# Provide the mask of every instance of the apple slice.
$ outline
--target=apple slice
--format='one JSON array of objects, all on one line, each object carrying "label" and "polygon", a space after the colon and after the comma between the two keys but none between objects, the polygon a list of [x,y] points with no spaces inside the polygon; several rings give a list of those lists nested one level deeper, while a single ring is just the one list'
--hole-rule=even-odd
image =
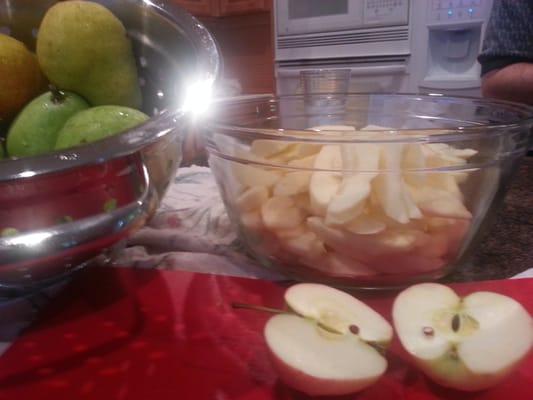
[{"label": "apple slice", "polygon": [[286,174],[275,184],[273,192],[275,196],[290,196],[298,194],[307,192],[309,188],[309,184],[311,177],[312,172],[308,171],[297,171],[293,172],[290,172]]},{"label": "apple slice", "polygon": [[352,258],[344,256],[336,252],[328,252],[326,259],[326,264],[327,270],[323,271],[333,275],[339,276],[360,277],[368,277],[377,275],[376,271],[356,260]]},{"label": "apple slice", "polygon": [[428,186],[418,187],[409,186],[409,192],[418,207],[426,216],[463,219],[471,219],[472,215],[457,196],[447,191]]},{"label": "apple slice", "polygon": [[300,256],[307,256],[313,258],[318,257],[326,253],[323,242],[322,243],[312,231],[308,231],[303,234],[297,237],[285,238],[282,244],[285,249],[289,252],[295,255]]},{"label": "apple slice", "polygon": [[267,228],[275,230],[278,229],[290,229],[298,227],[303,221],[305,216],[301,209],[295,206],[295,204],[291,197],[281,196],[275,196],[266,201],[261,208],[261,214],[264,224]]},{"label": "apple slice", "polygon": [[461,201],[463,201],[463,196],[458,184],[455,176],[453,173],[445,172],[438,172],[436,173],[429,173],[427,182],[429,186],[435,187],[446,191],[451,194],[455,196]]},{"label": "apple slice", "polygon": [[414,229],[406,229],[402,230],[388,229],[373,235],[363,235],[350,233],[347,230],[334,228],[326,225],[322,219],[318,217],[308,217],[306,220],[308,228],[318,236],[323,242],[340,253],[356,259],[365,263],[372,267],[371,260],[375,257],[387,255],[392,255],[399,256],[402,254],[406,254],[414,249],[426,235],[424,233]]},{"label": "apple slice", "polygon": [[263,186],[256,186],[250,188],[242,193],[236,200],[236,204],[242,212],[246,212],[258,209],[262,206],[262,204],[268,200],[269,196],[269,192],[267,188]]},{"label": "apple slice", "polygon": [[341,183],[340,173],[336,172],[328,172],[327,170],[341,170],[342,164],[340,146],[336,145],[324,145],[315,159],[314,168],[318,170],[325,170],[313,172],[311,177],[309,189],[311,206],[317,215],[324,215],[329,204],[332,198],[336,195]]},{"label": "apple slice", "polygon": [[346,172],[337,194],[331,200],[327,208],[326,221],[329,224],[343,224],[348,222],[362,213],[367,198],[370,196],[371,188],[370,183],[375,177],[379,168],[380,154],[380,147],[374,144],[362,144],[345,144],[341,146],[342,166],[343,170],[351,172]]},{"label": "apple slice", "polygon": [[296,238],[302,235],[303,235],[309,231],[306,226],[303,224],[294,228],[286,229],[279,229],[275,231],[274,232],[278,238],[283,239],[289,239]]},{"label": "apple slice", "polygon": [[421,218],[422,214],[406,189],[406,185],[402,177],[401,170],[401,161],[403,149],[403,145],[399,144],[382,144],[382,151],[381,166],[384,171],[376,177],[373,183],[376,196],[385,214],[392,219],[404,224],[408,223],[411,218]]},{"label": "apple slice", "polygon": [[239,164],[235,163],[233,166],[233,171],[235,176],[240,183],[246,187],[253,187],[260,186],[271,187],[281,178],[282,174],[278,171],[272,171],[257,167],[243,164]]},{"label": "apple slice", "polygon": [[287,149],[292,145],[291,142],[283,142],[276,140],[263,140],[259,139],[253,141],[250,149],[252,153],[258,156],[267,158],[275,155],[282,152]]},{"label": "apple slice", "polygon": [[512,298],[491,292],[477,292],[461,298],[451,289],[443,285],[431,283],[425,283],[412,286],[399,294],[393,305],[393,315],[394,325],[402,345],[426,375],[441,385],[461,390],[470,391],[482,390],[495,385],[509,375],[522,359],[526,357],[533,345],[533,321],[527,311]]},{"label": "apple slice", "polygon": [[322,147],[322,145],[302,143],[297,144],[291,144],[288,148],[272,157],[268,158],[271,162],[283,164],[287,164],[294,160],[299,159],[306,158],[315,155],[319,152]]},{"label": "apple slice", "polygon": [[381,351],[392,339],[392,328],[386,320],[365,304],[344,292],[324,285],[303,283],[292,286],[285,292],[285,299],[290,308],[299,315],[281,314],[272,317],[266,324],[264,333],[274,366],[281,380],[288,385],[309,395],[343,395],[357,392],[373,384],[386,370],[387,362]]},{"label": "apple slice", "polygon": [[[402,163],[402,168],[409,170],[423,170],[426,166],[426,162],[424,153],[422,149],[422,145],[418,144],[407,144],[404,153]],[[406,182],[411,184],[415,186],[425,184],[426,180],[426,172],[417,171],[403,173],[403,176]]]},{"label": "apple slice", "polygon": [[345,229],[352,233],[356,234],[367,235],[371,235],[379,233],[385,230],[387,226],[383,220],[378,217],[374,215],[368,214],[362,214],[355,219],[348,223],[345,227]]},{"label": "apple slice", "polygon": [[250,211],[241,213],[240,218],[241,225],[246,229],[253,231],[259,231],[265,228],[262,219],[260,211]]},{"label": "apple slice", "polygon": [[311,155],[306,157],[294,159],[288,162],[287,165],[290,167],[299,168],[312,169],[314,165],[316,157],[316,155]]},{"label": "apple slice", "polygon": [[342,225],[357,217],[363,212],[366,200],[370,196],[371,188],[369,178],[362,174],[356,174],[356,175],[345,177],[340,186],[337,194],[333,196],[327,207],[326,220],[326,224],[333,224]]}]

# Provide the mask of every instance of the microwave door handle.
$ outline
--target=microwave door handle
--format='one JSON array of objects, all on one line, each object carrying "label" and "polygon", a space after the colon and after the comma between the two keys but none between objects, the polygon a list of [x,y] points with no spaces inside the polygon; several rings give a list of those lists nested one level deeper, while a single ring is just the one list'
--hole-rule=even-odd
[{"label": "microwave door handle", "polygon": [[[374,66],[354,67],[350,68],[352,76],[370,76],[374,75],[395,74],[400,74],[405,73],[407,69],[405,64],[397,64],[395,65],[378,65]],[[288,78],[300,77],[300,72],[304,70],[323,69],[330,69],[323,67],[319,67],[311,69],[279,69],[277,73],[279,77]]]}]

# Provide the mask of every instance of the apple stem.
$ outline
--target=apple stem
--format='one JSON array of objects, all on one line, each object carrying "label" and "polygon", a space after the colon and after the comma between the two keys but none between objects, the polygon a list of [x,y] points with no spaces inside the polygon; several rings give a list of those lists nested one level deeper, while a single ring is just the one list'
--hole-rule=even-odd
[{"label": "apple stem", "polygon": [[235,309],[244,309],[258,311],[272,313],[278,314],[287,313],[287,311],[279,309],[268,307],[249,304],[241,303],[236,303],[234,302],[230,305]]},{"label": "apple stem", "polygon": [[368,344],[372,347],[379,353],[384,356],[385,356],[386,352],[386,347],[378,343],[374,342],[367,342],[367,344]]},{"label": "apple stem", "polygon": [[65,93],[60,90],[54,85],[50,84],[49,89],[52,95],[52,102],[55,104],[60,104],[64,102],[66,97]]}]

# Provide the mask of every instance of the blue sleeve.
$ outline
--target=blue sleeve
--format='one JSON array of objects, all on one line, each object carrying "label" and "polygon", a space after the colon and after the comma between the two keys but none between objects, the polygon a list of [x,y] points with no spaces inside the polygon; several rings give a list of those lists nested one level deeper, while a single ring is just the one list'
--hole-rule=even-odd
[{"label": "blue sleeve", "polygon": [[482,67],[482,75],[492,70],[502,68],[508,65],[518,62],[533,62],[533,0],[494,0],[492,11],[487,28],[482,51],[478,59]]}]

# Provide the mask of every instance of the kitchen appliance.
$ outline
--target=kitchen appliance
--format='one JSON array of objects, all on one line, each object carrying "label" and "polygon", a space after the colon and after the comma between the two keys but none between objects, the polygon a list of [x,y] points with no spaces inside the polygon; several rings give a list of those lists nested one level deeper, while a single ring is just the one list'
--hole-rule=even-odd
[{"label": "kitchen appliance", "polygon": [[350,92],[390,92],[441,93],[449,95],[468,95],[475,96],[480,94],[480,67],[477,61],[493,0],[331,0],[327,1],[313,0],[275,0],[275,53],[277,93],[283,95],[303,93],[303,88],[300,79],[300,72],[305,70],[351,68]]}]

